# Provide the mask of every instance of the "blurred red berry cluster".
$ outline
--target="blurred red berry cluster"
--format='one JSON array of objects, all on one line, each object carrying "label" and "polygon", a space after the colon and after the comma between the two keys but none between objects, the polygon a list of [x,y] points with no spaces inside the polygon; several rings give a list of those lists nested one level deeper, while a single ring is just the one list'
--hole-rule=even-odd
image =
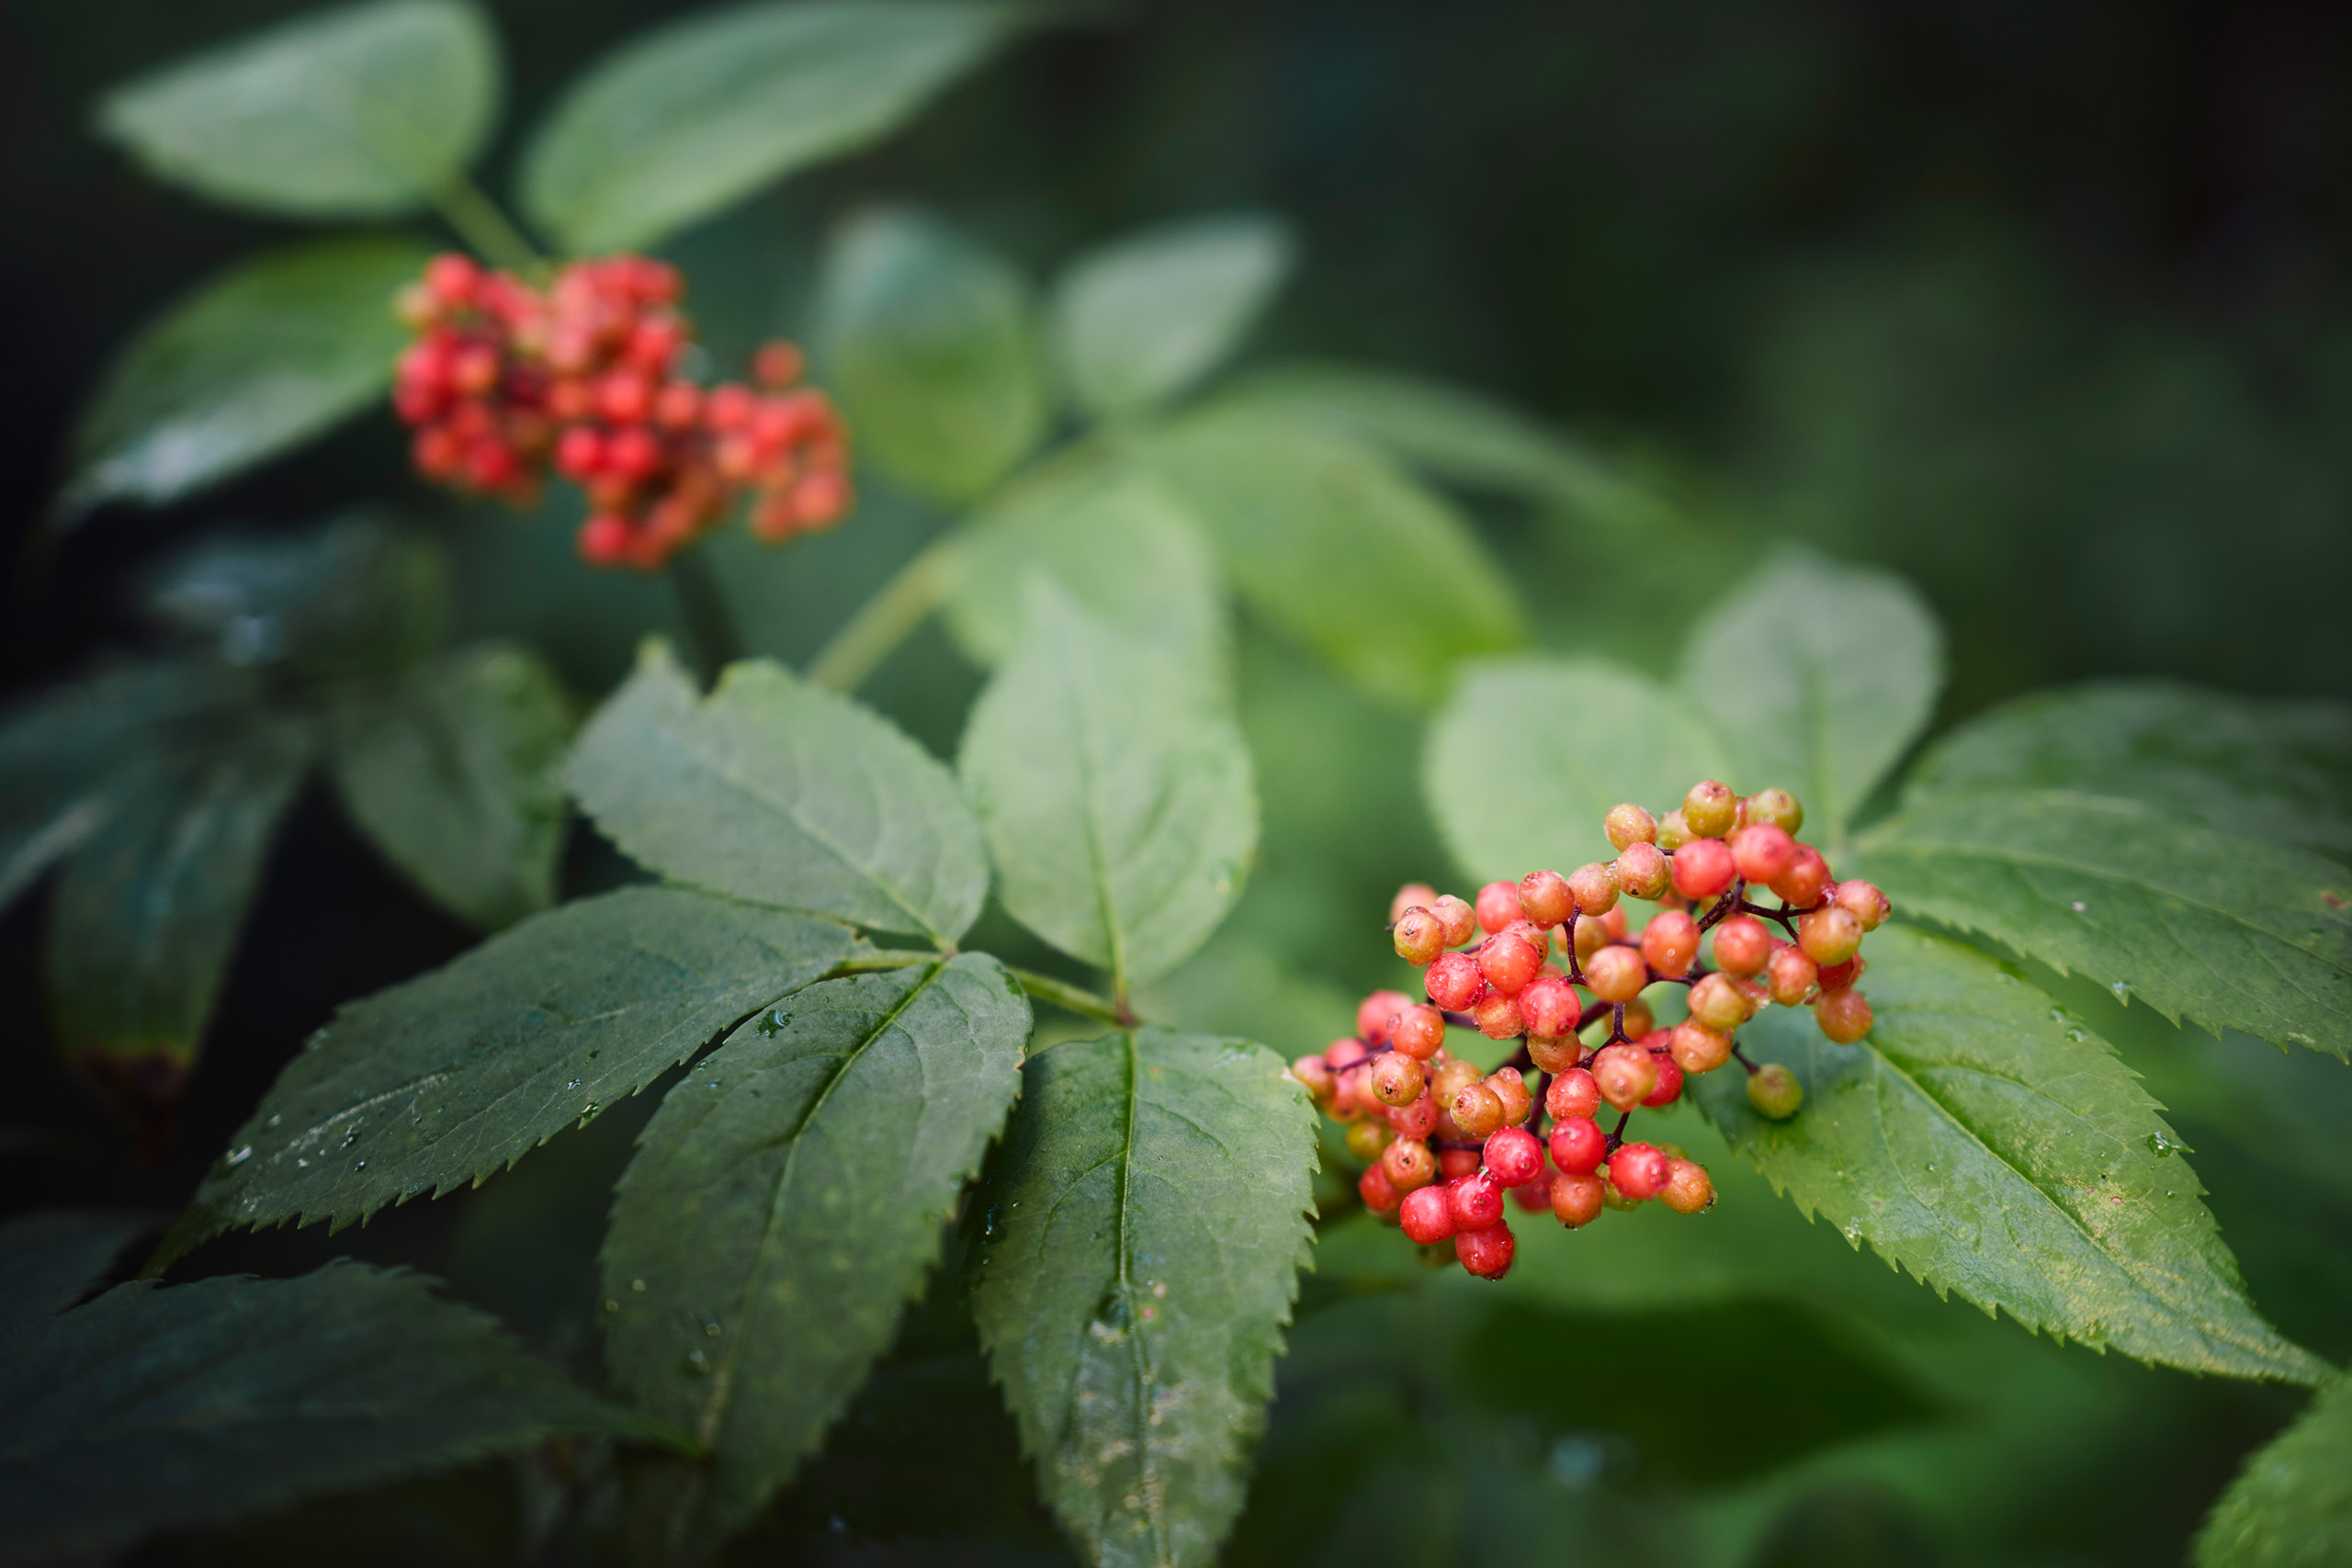
[{"label": "blurred red berry cluster", "polygon": [[721,521],[741,495],[751,494],[750,529],[772,545],[838,522],[852,505],[846,429],[825,395],[798,383],[804,361],[792,344],[771,341],[754,357],[754,382],[703,387],[680,370],[693,331],[678,306],[684,286],[674,266],[626,254],[564,266],[545,291],[455,253],[435,257],[400,303],[420,335],[399,362],[393,406],[413,430],[415,467],[431,479],[522,506],[536,502],[548,467],[582,487],[590,504],[578,546],[591,564],[652,571]]}]

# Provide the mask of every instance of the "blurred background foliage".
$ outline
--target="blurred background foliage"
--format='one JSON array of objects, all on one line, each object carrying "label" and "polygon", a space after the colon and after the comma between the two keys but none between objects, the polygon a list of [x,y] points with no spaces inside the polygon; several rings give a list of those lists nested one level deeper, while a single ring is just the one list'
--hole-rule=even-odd
[{"label": "blurred background foliage", "polygon": [[[804,337],[828,229],[870,201],[922,203],[1044,276],[1076,249],[1148,220],[1245,206],[1295,222],[1302,266],[1256,340],[1255,358],[1343,358],[1459,380],[1555,421],[1677,502],[1668,518],[1479,506],[1539,643],[1664,667],[1690,615],[1788,536],[1908,573],[1951,629],[1945,722],[2030,688],[2100,672],[2165,672],[2259,694],[2352,694],[2343,604],[2352,568],[2352,13],[2283,3],[2216,6],[1261,4],[1137,5],[1018,46],[877,151],[793,181],[667,246],[718,365],[775,331]],[[1647,1212],[1573,1237],[1536,1236],[1502,1288],[1432,1279],[1345,1221],[1326,1229],[1233,1563],[1630,1560],[1732,1564],[2170,1562],[2244,1454],[2284,1424],[2300,1396],[2153,1370],[2037,1339],[1930,1293],[1798,1215],[1682,1111],[1676,1134],[1717,1172],[1725,1201],[1695,1225]],[[153,186],[85,132],[86,106],[111,81],[288,13],[284,0],[107,1],[0,16],[0,176],[13,217],[0,255],[12,374],[0,380],[6,593],[0,678],[19,693],[141,631],[131,592],[143,563],[209,529],[290,525],[371,495],[435,529],[455,553],[458,634],[536,639],[585,699],[610,686],[645,630],[676,630],[670,587],[578,567],[567,513],[520,520],[426,493],[388,414],[165,513],[106,513],[54,545],[40,532],[70,412],[131,328],[203,274],[282,232]],[[55,1066],[38,1006],[37,904],[0,920],[10,1109],[0,1116],[0,1202],[177,1206],[232,1125],[333,1004],[446,959],[471,938],[385,867],[312,785],[277,843],[167,1164],[133,1169],[119,1134]],[[1376,923],[1399,881],[1451,876],[1417,793],[1420,715],[1376,702],[1245,619],[1235,665],[1266,808],[1261,859],[1235,919],[1146,1010],[1305,1051],[1343,1030],[1354,995],[1394,977]],[[2199,1036],[2046,975],[2146,1076],[2190,1145],[2259,1303],[2288,1334],[2338,1361],[2352,1354],[2352,1188],[2341,1153],[2352,1083],[2324,1058]],[[920,1313],[852,1416],[740,1557],[853,1563],[1059,1561],[959,1312]],[[259,1235],[215,1248],[214,1266],[289,1273],[340,1251],[429,1268],[593,1379],[592,1249],[646,1095],[465,1198],[388,1213],[364,1232]],[[594,1556],[596,1453],[505,1463],[146,1552],[153,1561],[486,1561]],[[751,649],[802,662],[947,516],[871,475],[852,525],[775,556],[727,533],[710,547]],[[505,144],[594,53],[670,8],[597,0],[493,3],[514,83]],[[979,677],[933,626],[894,655],[865,694],[945,756]],[[574,893],[623,874],[582,829],[565,872]],[[972,941],[1041,968],[1055,961],[994,915]]]}]

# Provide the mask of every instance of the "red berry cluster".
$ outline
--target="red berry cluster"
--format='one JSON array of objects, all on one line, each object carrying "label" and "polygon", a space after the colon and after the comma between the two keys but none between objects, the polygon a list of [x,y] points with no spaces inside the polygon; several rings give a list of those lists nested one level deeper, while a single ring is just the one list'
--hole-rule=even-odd
[{"label": "red berry cluster", "polygon": [[[1743,798],[1712,779],[1699,784],[1662,820],[1631,803],[1611,808],[1603,824],[1618,857],[1562,875],[1547,869],[1482,887],[1474,905],[1418,884],[1400,889],[1389,913],[1396,953],[1425,971],[1426,1006],[1396,991],[1375,992],[1359,1007],[1355,1034],[1291,1067],[1326,1113],[1348,1124],[1349,1149],[1370,1164],[1358,1183],[1365,1205],[1427,1247],[1451,1240],[1456,1258],[1474,1276],[1501,1278],[1514,1258],[1503,1195],[1578,1229],[1607,1207],[1626,1208],[1655,1199],[1680,1214],[1703,1212],[1715,1199],[1707,1171],[1672,1145],[1625,1141],[1635,1107],[1665,1108],[1681,1096],[1685,1078],[1740,1059],[1754,1108],[1775,1120],[1796,1114],[1803,1089],[1784,1066],[1750,1064],[1736,1049],[1735,1031],[1765,1005],[1810,1005],[1821,1032],[1839,1043],[1860,1040],[1871,1024],[1870,1003],[1851,987],[1863,972],[1860,941],[1889,915],[1888,899],[1867,881],[1836,882],[1819,852],[1796,840],[1804,812],[1794,797],[1777,788]],[[1489,1074],[1444,1050],[1449,1023],[1521,1043],[1510,1061]],[[1660,982],[1687,987],[1687,1019],[1661,1029],[1642,993]],[[1628,931],[1623,897],[1663,906],[1638,932]],[[1750,887],[1770,889],[1778,908],[1749,900]],[[1613,1130],[1600,1126],[1602,1105],[1620,1112]],[[1699,958],[1711,936],[1713,969]]]},{"label": "red berry cluster", "polygon": [[437,255],[401,303],[420,335],[399,361],[393,406],[414,432],[413,460],[424,477],[522,505],[535,501],[549,465],[585,491],[592,513],[579,532],[579,550],[593,565],[655,570],[718,522],[743,491],[753,493],[749,526],[763,542],[776,543],[836,523],[852,504],[845,428],[822,392],[796,385],[803,367],[799,351],[783,341],[767,343],[754,359],[756,387],[734,382],[706,388],[679,372],[693,330],[677,307],[683,286],[675,267],[628,254],[565,265],[543,293],[505,272],[487,271],[461,254]]}]

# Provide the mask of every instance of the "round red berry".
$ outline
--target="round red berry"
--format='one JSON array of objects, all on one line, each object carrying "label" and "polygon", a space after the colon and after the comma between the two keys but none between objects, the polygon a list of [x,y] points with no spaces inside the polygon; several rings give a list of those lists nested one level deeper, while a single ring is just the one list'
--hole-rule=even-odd
[{"label": "round red berry", "polygon": [[1715,1070],[1730,1059],[1734,1041],[1729,1033],[1710,1029],[1693,1021],[1687,1020],[1671,1030],[1667,1046],[1674,1063],[1686,1075],[1702,1075]]},{"label": "round red berry", "polygon": [[1427,906],[1442,923],[1446,947],[1457,947],[1472,939],[1477,929],[1476,914],[1472,906],[1453,895],[1442,895]]},{"label": "round red berry", "polygon": [[1437,916],[1425,908],[1415,906],[1402,912],[1395,921],[1392,933],[1394,949],[1397,956],[1417,966],[1428,965],[1445,951],[1443,926]]},{"label": "round red berry", "polygon": [[1509,1272],[1514,1258],[1515,1243],[1511,1232],[1501,1220],[1498,1201],[1497,1220],[1486,1228],[1459,1231],[1454,1238],[1457,1258],[1466,1271],[1475,1277],[1498,1280]]},{"label": "round red berry", "polygon": [[1386,1043],[1395,1018],[1414,1005],[1409,996],[1392,990],[1379,990],[1370,994],[1360,1004],[1356,1019],[1357,1035],[1369,1045],[1376,1048]]},{"label": "round red berry", "polygon": [[1748,998],[1728,976],[1718,973],[1706,976],[1691,987],[1688,1000],[1691,1019],[1706,1028],[1726,1033],[1735,1030],[1752,1016],[1754,1010]]},{"label": "round red berry", "polygon": [[1679,978],[1687,974],[1697,955],[1702,935],[1696,922],[1686,911],[1668,909],[1654,916],[1642,931],[1641,952],[1648,965],[1663,977]]},{"label": "round red berry", "polygon": [[1860,1041],[1870,1032],[1873,1020],[1871,1006],[1861,993],[1849,988],[1825,990],[1814,1004],[1815,1021],[1824,1035],[1836,1043],[1848,1044]]},{"label": "round red berry", "polygon": [[1809,845],[1798,844],[1790,871],[1770,884],[1771,890],[1792,908],[1808,909],[1819,901],[1830,882],[1829,868],[1817,851]]},{"label": "round red berry", "polygon": [[1634,1000],[1650,982],[1648,969],[1642,953],[1633,947],[1611,945],[1598,949],[1583,965],[1587,987],[1600,1000],[1611,1003],[1625,1003]]},{"label": "round red berry", "polygon": [[1564,1171],[1555,1175],[1551,1181],[1549,1193],[1553,1213],[1564,1226],[1572,1229],[1580,1228],[1597,1218],[1604,1205],[1605,1189],[1600,1178],[1589,1174],[1571,1174]]},{"label": "round red berry", "polygon": [[1754,884],[1768,885],[1788,873],[1794,862],[1796,846],[1790,835],[1780,827],[1767,823],[1755,823],[1737,830],[1729,840],[1739,877]]},{"label": "round red berry", "polygon": [[1802,917],[1798,922],[1799,946],[1815,964],[1826,967],[1852,958],[1865,934],[1860,922],[1849,910],[1832,904]]},{"label": "round red berry", "polygon": [[1457,1230],[1450,1194],[1444,1187],[1424,1186],[1408,1194],[1400,1204],[1400,1225],[1407,1235],[1416,1243],[1428,1245],[1450,1239]]},{"label": "round red berry", "polygon": [[1434,1008],[1416,1003],[1396,1013],[1391,1027],[1390,1044],[1395,1051],[1422,1062],[1430,1060],[1443,1045],[1446,1026],[1442,1015]]},{"label": "round red berry", "polygon": [[1358,1190],[1366,1208],[1376,1214],[1392,1213],[1398,1208],[1403,1197],[1391,1183],[1380,1166],[1374,1165],[1364,1171],[1358,1180]]},{"label": "round red berry", "polygon": [[1670,1172],[1670,1159],[1663,1151],[1645,1142],[1623,1145],[1609,1158],[1608,1165],[1611,1182],[1624,1198],[1642,1202],[1657,1197],[1665,1190]]},{"label": "round red berry", "polygon": [[1619,1043],[1605,1047],[1596,1055],[1589,1070],[1602,1097],[1612,1107],[1623,1112],[1635,1109],[1656,1088],[1659,1077],[1656,1063],[1648,1052],[1632,1044]]},{"label": "round red berry", "polygon": [[1475,959],[1465,953],[1449,953],[1436,959],[1425,971],[1424,985],[1430,1001],[1439,1009],[1453,1011],[1465,1010],[1486,984]]},{"label": "round red berry", "polygon": [[1514,1038],[1524,1032],[1524,1023],[1514,997],[1489,989],[1473,1002],[1470,1010],[1473,1021],[1482,1034],[1490,1039],[1500,1040]]},{"label": "round red berry", "polygon": [[1671,883],[1671,863],[1668,855],[1654,843],[1639,842],[1624,847],[1608,868],[1612,881],[1626,896],[1654,901],[1666,894]]},{"label": "round red berry", "polygon": [[1469,1231],[1496,1224],[1502,1218],[1504,1187],[1481,1168],[1449,1184],[1454,1218],[1458,1228]]},{"label": "round red berry", "polygon": [[1351,1037],[1332,1042],[1327,1048],[1325,1056],[1334,1069],[1342,1069],[1363,1061],[1371,1054],[1369,1048],[1359,1039]]},{"label": "round red berry", "polygon": [[1560,1072],[1552,1078],[1546,1089],[1545,1107],[1551,1115],[1561,1120],[1596,1115],[1602,1101],[1600,1089],[1590,1072],[1579,1067]]},{"label": "round red berry", "polygon": [[1507,997],[1515,996],[1530,982],[1535,978],[1544,962],[1544,952],[1517,932],[1506,930],[1489,937],[1477,950],[1477,963],[1482,975],[1497,991]]},{"label": "round red berry", "polygon": [[1818,966],[1796,946],[1784,944],[1776,948],[1767,962],[1766,976],[1773,1001],[1781,1006],[1801,1005],[1809,998],[1818,979]]},{"label": "round red berry", "polygon": [[1739,976],[1752,976],[1762,970],[1770,958],[1775,942],[1769,928],[1753,916],[1739,913],[1717,925],[1713,936],[1713,954],[1720,968]]},{"label": "round red berry", "polygon": [[1483,1082],[1467,1085],[1456,1091],[1446,1103],[1445,1111],[1464,1136],[1475,1140],[1483,1140],[1504,1123],[1504,1107],[1498,1095]]},{"label": "round red berry", "polygon": [[1497,1096],[1503,1108],[1502,1120],[1506,1125],[1517,1125],[1525,1122],[1533,1109],[1532,1097],[1517,1067],[1507,1065],[1498,1068],[1485,1079],[1486,1086]]},{"label": "round red berry", "polygon": [[1429,1185],[1437,1178],[1436,1157],[1422,1140],[1400,1135],[1382,1152],[1380,1166],[1393,1188],[1400,1193],[1407,1193]]},{"label": "round red berry", "polygon": [[1306,1090],[1312,1099],[1320,1103],[1329,1100],[1336,1088],[1336,1076],[1327,1060],[1319,1055],[1306,1055],[1295,1059],[1291,1065],[1291,1074]]},{"label": "round red berry", "polygon": [[1375,1058],[1371,1078],[1373,1097],[1385,1107],[1395,1108],[1411,1104],[1420,1097],[1425,1088],[1423,1070],[1418,1060],[1391,1050]]},{"label": "round red berry", "polygon": [[1688,1215],[1702,1213],[1712,1206],[1715,1198],[1710,1179],[1704,1168],[1686,1158],[1676,1158],[1669,1161],[1668,1179],[1660,1197],[1666,1207],[1679,1213]]},{"label": "round red berry", "polygon": [[1557,1120],[1550,1133],[1548,1146],[1552,1162],[1560,1171],[1585,1176],[1597,1169],[1606,1157],[1606,1134],[1590,1116],[1577,1115]]},{"label": "round red berry", "polygon": [[1521,910],[1527,919],[1546,927],[1563,924],[1577,908],[1576,901],[1566,879],[1555,871],[1540,870],[1528,873],[1519,884],[1519,898]]},{"label": "round red berry", "polygon": [[1887,897],[1872,884],[1858,879],[1849,879],[1838,884],[1831,897],[1836,905],[1854,915],[1865,931],[1874,931],[1888,916],[1892,908]]},{"label": "round red berry", "polygon": [[1438,1116],[1438,1106],[1433,1095],[1425,1090],[1422,1096],[1408,1105],[1387,1108],[1385,1117],[1398,1137],[1426,1140],[1435,1132]]},{"label": "round red berry", "polygon": [[1581,1004],[1570,984],[1560,976],[1545,975],[1532,981],[1519,994],[1517,1001],[1523,1023],[1532,1036],[1557,1039],[1573,1033],[1581,1012]]},{"label": "round red berry", "polygon": [[1732,851],[1719,840],[1699,837],[1675,852],[1672,858],[1672,879],[1675,889],[1685,897],[1694,900],[1711,899],[1728,889],[1737,875]]},{"label": "round red berry", "polygon": [[1438,1156],[1441,1179],[1450,1183],[1467,1178],[1481,1168],[1479,1151],[1473,1149],[1453,1148],[1440,1150]]},{"label": "round red berry", "polygon": [[1501,931],[1522,916],[1516,884],[1498,880],[1480,888],[1476,899],[1475,911],[1480,928],[1491,934]]},{"label": "round red berry", "polygon": [[1518,1187],[1535,1179],[1543,1171],[1544,1147],[1533,1135],[1519,1126],[1502,1126],[1488,1136],[1484,1144],[1484,1168],[1505,1188]]}]

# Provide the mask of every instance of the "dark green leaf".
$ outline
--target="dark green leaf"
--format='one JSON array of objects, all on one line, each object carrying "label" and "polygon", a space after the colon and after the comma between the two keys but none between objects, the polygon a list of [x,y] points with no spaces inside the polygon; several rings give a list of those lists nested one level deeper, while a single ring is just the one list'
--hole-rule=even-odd
[{"label": "dark green leaf", "polygon": [[2313,1404],[2286,1432],[2253,1455],[2206,1519],[2194,1543],[2192,1558],[2198,1568],[2312,1568],[2352,1562],[2352,1379],[2339,1377],[2321,1391]]},{"label": "dark green leaf", "polygon": [[336,715],[333,773],[346,807],[386,855],[430,896],[479,927],[495,930],[552,903],[565,818],[564,795],[554,773],[572,728],[572,708],[557,675],[535,651],[519,645],[487,643],[468,646],[428,666],[382,699],[348,705]]},{"label": "dark green leaf", "polygon": [[1200,674],[1111,632],[1051,587],[1031,592],[1028,636],[974,705],[959,764],[997,867],[999,896],[1012,916],[1064,952],[1111,971],[1118,991],[1171,969],[1206,939],[1238,896],[1257,840],[1258,815],[1250,760],[1238,726]]},{"label": "dark green leaf", "polygon": [[47,1315],[67,1308],[99,1278],[134,1238],[156,1225],[159,1216],[134,1212],[95,1210],[46,1210],[18,1215],[0,1226],[0,1325]]},{"label": "dark green leaf", "polygon": [[1770,1122],[1748,1108],[1740,1072],[1729,1068],[1694,1083],[1702,1111],[1809,1217],[1817,1215],[1938,1289],[2010,1314],[2027,1327],[2196,1371],[2312,1382],[2325,1366],[2277,1334],[2255,1311],[2173,1132],[2114,1050],[2004,964],[1951,940],[1899,925],[1882,928],[1868,942],[1874,1028],[1860,1045],[1829,1043],[1803,1010],[1770,1009],[1741,1035],[1749,1055],[1787,1064],[1806,1086],[1804,1108],[1789,1122]]},{"label": "dark green leaf", "polygon": [[1522,636],[1517,604],[1477,536],[1451,507],[1368,449],[1312,431],[1236,412],[1196,416],[1149,445],[1147,459],[1173,499],[1189,510],[1219,545],[1235,586],[1259,613],[1376,694],[1410,704],[1434,703],[1443,692],[1454,660],[1510,647]]},{"label": "dark green leaf", "polygon": [[760,1013],[668,1092],[620,1185],[603,1262],[615,1382],[640,1407],[693,1433],[712,1456],[707,1469],[668,1498],[673,1547],[710,1548],[757,1513],[838,1416],[895,1334],[902,1310],[939,1256],[942,1229],[1016,1095],[1031,1010],[1017,985],[991,957],[969,953],[950,962],[818,984]]},{"label": "dark green leaf", "polygon": [[816,339],[831,382],[865,454],[914,488],[950,503],[981,495],[1037,444],[1048,417],[1048,395],[1035,306],[1028,282],[1013,265],[926,216],[901,209],[882,209],[849,220],[832,234],[820,281]]},{"label": "dark green leaf", "polygon": [[817,978],[854,951],[848,931],[829,923],[672,888],[631,888],[563,906],[518,924],[442,968],[343,1008],[286,1068],[164,1241],[166,1260],[228,1229],[332,1219],[338,1229],[388,1205],[481,1179],[513,1163],[562,1129],[637,1091],[777,998]]},{"label": "dark green leaf", "polygon": [[1313,1111],[1276,1055],[1251,1043],[1148,1029],[1053,1047],[1029,1063],[1022,1102],[978,1201],[986,1206],[973,1313],[1049,1501],[1091,1561],[1101,1564],[1208,1565],[1243,1501],[1249,1452],[1262,1429],[1273,1368],[1309,1244],[1304,1217],[1314,1159]]},{"label": "dark green leaf", "polygon": [[1531,657],[1482,662],[1468,669],[1429,731],[1421,763],[1424,795],[1453,860],[1476,879],[1516,878],[1535,868],[1566,871],[1612,855],[1601,821],[1611,806],[1629,800],[1660,812],[1678,803],[1692,784],[1729,772],[1713,734],[1678,694],[1634,671],[1598,660]]},{"label": "dark green leaf", "polygon": [[889,931],[916,931],[950,942],[969,928],[987,892],[987,870],[978,827],[947,770],[887,720],[774,664],[751,660],[731,666],[705,701],[665,649],[655,644],[641,655],[638,671],[589,722],[567,772],[570,785],[604,831],[638,861],[667,875],[733,896]]},{"label": "dark green leaf", "polygon": [[788,0],[714,10],[662,26],[604,57],[571,88],[524,152],[522,195],[526,210],[577,252],[648,246],[684,225],[710,217],[772,181],[885,136],[911,118],[933,95],[1039,17],[1028,6],[928,0]]},{"label": "dark green leaf", "polygon": [[495,37],[479,9],[459,0],[379,0],[312,13],[131,82],[109,93],[97,110],[99,131],[131,152],[153,175],[228,205],[301,218],[387,217],[422,209],[469,163],[492,128],[498,107],[501,68]]},{"label": "dark green leaf", "polygon": [[447,560],[428,540],[364,513],[295,533],[216,535],[166,559],[144,582],[143,606],[151,622],[208,648],[221,660],[233,667],[287,666],[305,675],[338,675],[398,669],[427,655],[443,641],[450,614]]},{"label": "dark green leaf", "polygon": [[1019,485],[954,536],[953,591],[945,607],[946,625],[967,655],[991,668],[1011,655],[1021,637],[1025,584],[1034,574],[1046,577],[1100,618],[1193,669],[1207,671],[1219,685],[1231,660],[1224,586],[1214,551],[1194,522],[1144,477],[1124,467],[1089,468],[1075,473],[1056,473]]},{"label": "dark green leaf", "polygon": [[1286,224],[1272,217],[1243,212],[1170,223],[1128,236],[1077,257],[1057,282],[1053,310],[1056,345],[1063,375],[1080,408],[1096,418],[1138,413],[1182,393],[1231,355],[1250,332],[1291,268],[1295,244]]},{"label": "dark green leaf", "polygon": [[147,325],[109,368],[74,429],[72,476],[58,502],[70,514],[118,498],[157,506],[188,495],[319,435],[383,396],[409,332],[391,308],[395,290],[413,278],[431,253],[411,241],[370,238],[316,242],[269,253],[217,276]]},{"label": "dark green leaf", "polygon": [[1804,807],[1806,837],[1834,849],[1841,843],[1858,807],[1919,733],[1933,708],[1943,681],[1942,637],[1934,617],[1906,583],[1884,572],[1838,566],[1810,554],[1787,554],[1748,579],[1702,617],[1685,649],[1679,683],[1693,706],[1711,716],[1731,751],[1734,786],[1745,794],[1775,786],[1793,791]]},{"label": "dark green leaf", "polygon": [[2213,1032],[2234,1028],[2280,1045],[2298,1044],[2342,1058],[2352,1055],[2352,881],[2342,865],[2300,851],[2223,835],[2137,802],[2055,790],[1936,797],[1873,829],[1863,842],[1864,868],[1904,912],[1981,933],[2065,973],[2081,972],[2123,997],[2137,996],[2172,1021],[2186,1018]]},{"label": "dark green leaf", "polygon": [[301,724],[274,721],[258,725],[198,757],[140,768],[117,792],[106,820],[67,864],[51,908],[45,952],[46,974],[61,1043],[89,1070],[138,1087],[136,1098],[169,1100],[197,1053],[278,823],[311,761],[311,737]]},{"label": "dark green leaf", "polygon": [[0,1339],[0,1553],[12,1562],[83,1557],[124,1545],[151,1531],[217,1522],[325,1491],[345,1491],[567,1436],[665,1438],[659,1424],[584,1394],[552,1367],[523,1352],[483,1314],[437,1299],[423,1278],[341,1261],[295,1280],[221,1278],[170,1288],[129,1283],[64,1315],[15,1326]]},{"label": "dark green leaf", "polygon": [[1933,746],[1905,781],[1906,807],[1942,795],[2048,787],[2137,799],[2234,836],[2258,838],[2337,855],[2352,854],[2352,706],[2324,701],[2268,701],[2157,680],[2118,680],[2054,690],[2018,699],[1960,728]]}]

